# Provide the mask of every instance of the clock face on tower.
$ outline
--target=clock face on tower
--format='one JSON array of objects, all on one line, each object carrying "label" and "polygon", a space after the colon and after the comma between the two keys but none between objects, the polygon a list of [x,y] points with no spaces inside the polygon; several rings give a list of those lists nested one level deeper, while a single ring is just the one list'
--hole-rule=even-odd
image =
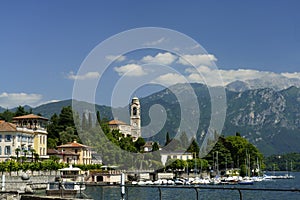
[{"label": "clock face on tower", "polygon": [[137,125],[137,123],[135,122],[133,122],[133,126],[136,127]]}]

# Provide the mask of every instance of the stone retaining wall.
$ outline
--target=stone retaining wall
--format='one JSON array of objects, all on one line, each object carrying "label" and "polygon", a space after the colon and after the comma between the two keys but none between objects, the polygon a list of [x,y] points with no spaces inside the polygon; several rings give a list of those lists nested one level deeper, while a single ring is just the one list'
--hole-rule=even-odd
[{"label": "stone retaining wall", "polygon": [[[17,172],[13,172],[11,173],[3,173],[3,175],[0,174],[0,191],[24,191],[30,189],[30,188],[34,190],[37,189],[45,189],[46,187],[47,182],[52,181],[54,181],[55,177],[60,173],[56,172],[27,172],[25,175],[23,171],[18,173]],[[5,181],[4,186],[2,180],[4,176]]]}]

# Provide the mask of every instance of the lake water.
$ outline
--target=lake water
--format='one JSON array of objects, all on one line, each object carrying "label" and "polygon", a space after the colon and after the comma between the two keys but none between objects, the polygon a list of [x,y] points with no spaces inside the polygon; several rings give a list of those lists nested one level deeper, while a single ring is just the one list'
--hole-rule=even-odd
[{"label": "lake water", "polygon": [[[295,176],[295,179],[279,179],[259,182],[255,182],[254,185],[237,185],[233,186],[227,185],[212,186],[218,188],[232,188],[237,187],[242,188],[279,189],[300,189],[300,173],[296,172],[291,174]],[[243,200],[282,200],[286,199],[293,200],[300,200],[300,192],[293,192],[271,191],[244,191],[243,189],[242,194]],[[119,186],[88,186],[84,193],[95,200],[121,200],[120,188]],[[231,190],[209,189],[198,189],[198,199],[209,200],[231,200],[240,199],[238,190]],[[143,187],[128,187],[127,192],[126,199],[131,200],[159,200],[159,191],[157,188]],[[190,200],[197,199],[196,192],[194,188],[177,188],[176,186],[168,188],[161,188],[162,194],[162,199],[168,200],[170,199],[174,200],[175,199],[181,200],[192,199]],[[210,184],[208,187],[212,187]],[[205,187],[207,186],[200,186]]]}]

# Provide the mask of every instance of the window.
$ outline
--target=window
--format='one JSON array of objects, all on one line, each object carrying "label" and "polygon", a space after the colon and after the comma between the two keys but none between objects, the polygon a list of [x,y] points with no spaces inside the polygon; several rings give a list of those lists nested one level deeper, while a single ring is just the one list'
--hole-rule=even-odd
[{"label": "window", "polygon": [[137,107],[133,107],[133,116],[136,116],[137,114]]},{"label": "window", "polygon": [[27,142],[27,137],[26,136],[22,136],[22,142]]},{"label": "window", "polygon": [[2,135],[0,135],[0,143],[2,140]]},{"label": "window", "polygon": [[0,145],[0,155],[2,155],[2,147]]},{"label": "window", "polygon": [[5,142],[11,142],[11,135],[6,135],[5,138]]},{"label": "window", "polygon": [[9,146],[5,146],[5,155],[11,155],[11,147]]}]

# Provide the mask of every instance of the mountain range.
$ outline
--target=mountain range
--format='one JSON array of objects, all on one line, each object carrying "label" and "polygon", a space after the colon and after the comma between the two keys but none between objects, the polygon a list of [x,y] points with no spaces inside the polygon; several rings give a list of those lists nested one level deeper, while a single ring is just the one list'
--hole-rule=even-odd
[{"label": "mountain range", "polygon": [[[291,152],[300,152],[300,88],[293,86],[281,90],[278,88],[256,88],[250,87],[251,82],[243,82],[239,81],[228,85],[225,90],[226,94],[227,106],[226,117],[224,127],[221,134],[225,136],[229,135],[233,135],[238,132],[256,146],[265,155],[279,154]],[[185,84],[178,84],[162,90],[146,97],[140,98],[142,113],[142,125],[145,126],[151,123],[149,112],[152,106],[157,104],[164,108],[167,119],[159,133],[150,138],[152,140],[157,140],[164,145],[166,132],[169,132],[173,138],[179,127],[181,117],[180,103],[172,91],[184,91],[189,87]],[[205,85],[195,83],[190,85],[194,90],[198,101],[200,113],[200,119],[197,137],[201,137],[203,133],[207,132],[211,117],[211,104],[209,90]],[[117,118],[128,123],[128,107],[120,108],[112,108],[108,106],[98,105],[94,105],[86,102],[74,101],[76,105],[77,111],[81,114],[85,112],[90,112],[94,109],[100,111],[101,117],[105,117],[108,119]],[[72,106],[72,100],[65,100],[46,104],[33,108],[32,112],[49,118],[55,113],[59,114],[63,106]],[[189,105],[189,98],[187,97],[182,101],[186,101],[184,105]],[[195,116],[191,114],[188,120],[192,121]],[[0,108],[0,112],[4,112],[5,108]],[[31,108],[27,105],[26,110]],[[189,108],[191,111],[195,108]]]},{"label": "mountain range", "polygon": [[270,88],[276,91],[278,91],[286,89],[293,86],[300,88],[300,79],[296,78],[289,78],[282,75],[277,74],[275,75],[270,75],[264,78],[249,79],[247,80],[242,81],[238,80],[230,83],[226,86],[227,89],[233,91],[240,92],[253,89],[257,89]]}]

